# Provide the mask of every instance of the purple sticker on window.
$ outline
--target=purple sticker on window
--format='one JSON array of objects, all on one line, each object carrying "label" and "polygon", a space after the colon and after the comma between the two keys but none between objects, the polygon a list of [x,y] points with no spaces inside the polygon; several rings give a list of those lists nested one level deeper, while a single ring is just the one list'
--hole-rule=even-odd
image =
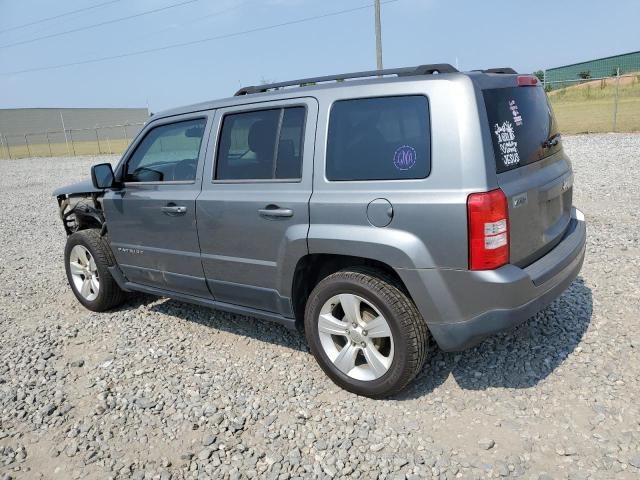
[{"label": "purple sticker on window", "polygon": [[393,162],[396,168],[400,170],[408,170],[413,167],[416,163],[417,155],[416,151],[412,146],[404,145],[396,149]]}]

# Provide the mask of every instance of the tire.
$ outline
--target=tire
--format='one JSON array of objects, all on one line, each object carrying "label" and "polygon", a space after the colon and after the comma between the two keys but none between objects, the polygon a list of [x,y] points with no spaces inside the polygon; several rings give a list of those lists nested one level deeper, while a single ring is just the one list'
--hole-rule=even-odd
[{"label": "tire", "polygon": [[109,310],[123,303],[126,297],[125,293],[121,290],[109,272],[108,267],[115,265],[113,254],[105,238],[100,236],[99,229],[86,229],[74,233],[68,237],[65,249],[65,268],[69,284],[78,301],[89,310],[99,312]]},{"label": "tire", "polygon": [[[311,351],[320,366],[335,384],[353,393],[373,398],[381,398],[397,394],[417,375],[426,360],[429,336],[425,321],[404,289],[395,279],[378,270],[366,268],[353,268],[332,274],[320,281],[310,294],[305,309],[305,334]],[[380,315],[386,322],[387,327],[381,326]],[[357,322],[349,322],[356,315]],[[351,361],[355,357],[353,368]]]}]

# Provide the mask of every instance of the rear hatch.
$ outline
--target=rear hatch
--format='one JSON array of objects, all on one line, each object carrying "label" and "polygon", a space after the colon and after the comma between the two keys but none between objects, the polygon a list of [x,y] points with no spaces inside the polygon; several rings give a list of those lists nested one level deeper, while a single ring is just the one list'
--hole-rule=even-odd
[{"label": "rear hatch", "polygon": [[494,153],[494,163],[499,186],[507,196],[509,215],[510,250],[510,263],[523,267],[528,265],[544,255],[560,242],[570,223],[572,202],[573,176],[570,162],[564,153],[553,112],[543,88],[532,76],[504,75],[492,82],[497,75],[485,75],[482,84],[482,92]]}]

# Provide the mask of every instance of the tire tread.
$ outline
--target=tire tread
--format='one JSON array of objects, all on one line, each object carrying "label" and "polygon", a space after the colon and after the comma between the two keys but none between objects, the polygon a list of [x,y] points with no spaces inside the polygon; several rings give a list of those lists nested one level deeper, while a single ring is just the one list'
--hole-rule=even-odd
[{"label": "tire tread", "polygon": [[[123,303],[126,297],[126,293],[121,290],[107,269],[109,267],[116,265],[115,258],[106,237],[100,235],[99,229],[85,229],[74,233],[67,239],[67,252],[75,245],[85,243],[89,248],[96,262],[104,267],[100,277],[100,287],[102,294],[93,302],[89,303],[79,298],[80,302],[88,308],[94,311],[105,311],[113,308]],[[67,255],[65,255],[65,262],[67,262]]]},{"label": "tire tread", "polygon": [[[419,312],[403,286],[398,280],[385,272],[372,267],[360,266],[341,270],[326,277],[320,281],[314,290],[321,289],[326,285],[341,280],[349,280],[376,292],[384,301],[390,310],[394,311],[407,337],[407,359],[408,363],[401,376],[386,390],[382,393],[364,394],[373,398],[381,398],[395,395],[405,388],[415,377],[423,367],[427,357],[429,344],[429,334],[426,323]],[[308,302],[305,317],[309,314],[309,307],[311,302]]]}]

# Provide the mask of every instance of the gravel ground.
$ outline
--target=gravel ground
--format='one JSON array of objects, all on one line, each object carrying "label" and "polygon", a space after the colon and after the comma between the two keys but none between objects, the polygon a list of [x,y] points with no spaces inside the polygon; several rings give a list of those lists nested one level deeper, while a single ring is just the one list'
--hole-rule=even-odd
[{"label": "gravel ground", "polygon": [[0,371],[0,478],[293,478],[297,477],[406,478],[638,478],[640,474],[640,378],[639,271],[640,135],[594,135],[565,138],[565,145],[574,162],[576,177],[575,203],[585,211],[589,224],[588,254],[581,276],[549,308],[515,331],[498,335],[463,353],[447,354],[434,350],[418,379],[399,397],[381,402],[360,398],[339,389],[325,377],[308,352],[302,337],[278,326],[163,299],[138,297],[112,313],[94,314],[82,308],[67,286],[62,255],[65,238],[51,190],[88,175],[90,165],[110,157],[38,159],[0,162]]}]

